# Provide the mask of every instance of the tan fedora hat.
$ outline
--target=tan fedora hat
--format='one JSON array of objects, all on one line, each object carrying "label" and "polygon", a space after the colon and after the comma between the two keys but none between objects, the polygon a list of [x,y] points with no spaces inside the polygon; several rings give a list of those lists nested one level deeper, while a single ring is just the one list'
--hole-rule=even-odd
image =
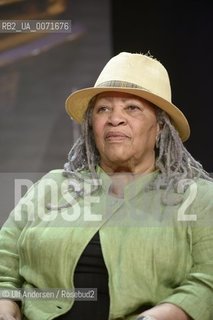
[{"label": "tan fedora hat", "polygon": [[185,141],[189,138],[190,132],[190,128],[187,120],[182,112],[171,102],[171,90],[169,77],[167,72],[163,65],[158,61],[146,55],[140,54],[135,54],[126,52],[122,52],[110,59],[103,69],[93,87],[82,89],[74,92],[67,98],[65,106],[68,114],[79,123],[82,123],[84,114],[90,100],[95,96],[103,92],[123,92],[132,94],[143,98],[157,106],[166,112],[170,117],[182,140]]}]

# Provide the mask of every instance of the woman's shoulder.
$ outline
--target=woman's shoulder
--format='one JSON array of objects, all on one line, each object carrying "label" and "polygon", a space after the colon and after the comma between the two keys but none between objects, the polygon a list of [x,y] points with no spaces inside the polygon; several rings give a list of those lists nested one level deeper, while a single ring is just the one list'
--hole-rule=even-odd
[{"label": "woman's shoulder", "polygon": [[41,177],[37,182],[37,183],[39,186],[44,184],[44,185],[48,184],[49,185],[64,185],[68,184],[73,180],[78,181],[82,181],[87,178],[88,178],[89,172],[88,170],[82,170],[74,172],[68,172],[63,169],[54,169],[52,170],[51,170]]},{"label": "woman's shoulder", "polygon": [[200,192],[204,193],[203,192],[207,193],[205,192],[209,193],[209,191],[212,195],[213,189],[213,180],[209,180],[201,178],[200,178],[196,181],[194,182],[197,184],[198,188],[200,191]]},{"label": "woman's shoulder", "polygon": [[53,169],[40,176],[37,180],[33,185],[32,187],[34,188],[44,184],[59,184],[63,182],[66,178],[64,175],[64,170],[62,169]]},{"label": "woman's shoulder", "polygon": [[196,195],[196,200],[195,198],[196,204],[200,207],[205,207],[207,206],[212,208],[213,206],[213,181],[208,180],[199,178],[197,181],[195,181],[196,190],[195,188],[197,194]]},{"label": "woman's shoulder", "polygon": [[42,179],[51,179],[51,178],[55,180],[56,179],[65,179],[64,172],[64,170],[62,169],[54,169],[49,171],[40,178]]}]

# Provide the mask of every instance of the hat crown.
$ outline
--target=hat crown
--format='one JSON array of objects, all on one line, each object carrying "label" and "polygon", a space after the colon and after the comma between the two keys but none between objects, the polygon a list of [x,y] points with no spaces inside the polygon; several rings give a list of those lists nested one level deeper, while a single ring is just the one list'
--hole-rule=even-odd
[{"label": "hat crown", "polygon": [[113,87],[113,82],[123,82],[125,87],[128,83],[153,93],[171,102],[171,89],[169,77],[167,72],[163,65],[158,61],[146,55],[134,53],[122,52],[110,59],[103,69],[98,78],[94,86],[95,87],[99,87],[106,86],[106,82],[110,86],[111,81]]}]

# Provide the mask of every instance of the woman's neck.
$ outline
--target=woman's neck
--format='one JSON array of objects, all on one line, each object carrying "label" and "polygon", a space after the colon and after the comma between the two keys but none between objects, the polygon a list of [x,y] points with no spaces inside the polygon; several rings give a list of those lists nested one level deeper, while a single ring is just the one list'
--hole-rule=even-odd
[{"label": "woman's neck", "polygon": [[123,169],[125,168],[118,167],[117,170],[111,170],[107,172],[105,168],[101,167],[111,178],[112,182],[109,191],[110,194],[119,198],[123,198],[124,196],[124,190],[126,186],[137,178],[137,177],[148,174],[154,171],[155,171],[155,166],[152,166],[141,172],[134,172],[126,170],[127,168]]}]

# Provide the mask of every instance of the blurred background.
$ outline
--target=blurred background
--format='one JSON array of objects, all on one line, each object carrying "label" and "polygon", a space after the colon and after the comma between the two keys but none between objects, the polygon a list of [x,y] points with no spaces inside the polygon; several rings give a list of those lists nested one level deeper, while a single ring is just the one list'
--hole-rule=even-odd
[{"label": "blurred background", "polygon": [[71,33],[0,33],[0,40],[0,153],[0,172],[45,172],[55,168],[62,168],[72,144],[79,135],[79,127],[72,122],[66,113],[64,107],[65,98],[73,91],[85,86],[92,86],[102,67],[112,54],[110,2],[106,0],[75,1],[69,0],[9,0],[0,1],[0,13],[1,19],[38,19],[71,20],[72,26]]},{"label": "blurred background", "polygon": [[78,137],[80,130],[79,126],[70,120],[64,109],[65,98],[74,90],[93,85],[104,64],[114,55],[122,51],[147,53],[148,51],[165,65],[169,72],[173,91],[173,101],[186,115],[191,126],[191,138],[186,144],[187,148],[197,160],[201,162],[207,171],[213,172],[212,123],[212,116],[213,32],[213,12],[211,0],[166,1],[80,0],[0,0],[0,19],[39,19],[47,19],[72,20],[72,31],[68,33],[17,33],[0,33],[0,188],[1,196],[6,197],[11,188],[6,186],[9,175],[13,173],[11,180],[20,173],[26,172],[42,174],[54,168],[62,168],[67,159],[67,155],[73,143]]}]

